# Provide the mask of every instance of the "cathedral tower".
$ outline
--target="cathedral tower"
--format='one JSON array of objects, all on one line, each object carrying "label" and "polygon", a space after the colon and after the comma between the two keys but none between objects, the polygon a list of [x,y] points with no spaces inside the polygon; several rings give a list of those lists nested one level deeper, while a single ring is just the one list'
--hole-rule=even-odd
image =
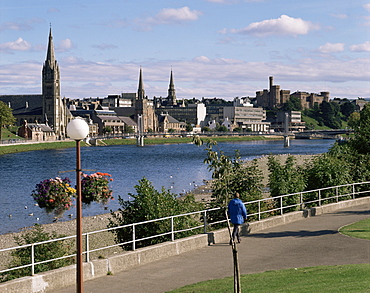
[{"label": "cathedral tower", "polygon": [[145,95],[144,84],[142,74],[142,68],[140,67],[139,79],[138,92],[137,98],[135,102],[135,120],[139,125],[139,116],[141,116],[141,121],[142,131],[145,132],[156,131],[158,123],[157,124],[157,119],[155,114],[153,101],[149,101]]},{"label": "cathedral tower", "polygon": [[51,28],[50,28],[46,60],[45,60],[42,71],[42,85],[43,107],[43,116],[47,124],[52,127],[57,137],[61,138],[65,136],[65,106],[61,98],[60,93],[60,75],[59,66],[55,57],[52,33]]},{"label": "cathedral tower", "polygon": [[168,96],[167,98],[169,105],[176,105],[176,96],[174,84],[173,77],[173,73],[171,69],[170,80],[168,92]]}]

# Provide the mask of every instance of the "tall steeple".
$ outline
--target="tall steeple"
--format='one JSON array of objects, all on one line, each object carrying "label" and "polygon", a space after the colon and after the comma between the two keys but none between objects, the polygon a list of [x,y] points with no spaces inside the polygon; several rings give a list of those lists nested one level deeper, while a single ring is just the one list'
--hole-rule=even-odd
[{"label": "tall steeple", "polygon": [[174,105],[176,105],[176,96],[174,84],[173,77],[173,73],[171,68],[170,80],[168,92],[168,97],[167,97],[169,104]]},{"label": "tall steeple", "polygon": [[55,64],[55,60],[54,49],[52,33],[51,26],[50,28],[49,37],[47,53],[46,60],[49,64],[49,66],[53,68]]},{"label": "tall steeple", "polygon": [[142,75],[142,68],[140,67],[139,79],[138,94],[138,98],[139,100],[143,100],[145,97],[145,93],[143,80]]},{"label": "tall steeple", "polygon": [[55,58],[53,40],[51,28],[50,27],[49,35],[47,52],[45,61],[43,65],[42,74],[42,84],[43,106],[43,116],[48,123],[53,129],[57,136],[58,137],[64,137],[65,133],[64,129],[65,127],[65,120],[64,122],[65,111],[63,103],[60,94],[60,73],[58,64]]}]

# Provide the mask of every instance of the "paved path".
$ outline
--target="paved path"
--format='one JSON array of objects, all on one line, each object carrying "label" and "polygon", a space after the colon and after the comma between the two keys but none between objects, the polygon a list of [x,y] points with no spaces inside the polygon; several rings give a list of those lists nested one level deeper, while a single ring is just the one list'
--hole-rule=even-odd
[{"label": "paved path", "polygon": [[[343,226],[369,217],[370,203],[302,220],[253,233],[242,238],[242,243],[238,245],[238,252],[241,274],[245,274],[298,267],[366,263],[370,263],[370,240],[351,238],[338,233],[338,229]],[[232,256],[231,247],[225,242],[214,245],[131,269],[114,275],[98,278],[84,283],[85,293],[161,293],[187,285],[206,280],[222,278],[233,275]],[[75,286],[69,286],[53,293],[66,293],[75,292]]]}]

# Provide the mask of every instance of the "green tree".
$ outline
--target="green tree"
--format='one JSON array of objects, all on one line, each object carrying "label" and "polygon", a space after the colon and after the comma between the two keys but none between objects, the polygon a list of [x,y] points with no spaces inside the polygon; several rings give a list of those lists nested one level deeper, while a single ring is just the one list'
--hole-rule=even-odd
[{"label": "green tree", "polygon": [[193,127],[190,123],[186,123],[186,124],[185,128],[186,132],[190,132],[193,131]]},{"label": "green tree", "polygon": [[290,97],[288,101],[287,102],[283,104],[282,110],[285,111],[301,111],[302,109],[302,107],[300,99],[297,97]]},{"label": "green tree", "polygon": [[110,134],[112,132],[112,128],[109,126],[107,126],[103,128],[103,134]]},{"label": "green tree", "polygon": [[350,142],[350,144],[358,153],[363,154],[369,154],[370,152],[370,104],[366,104],[360,113],[360,115],[357,126],[355,123],[354,128],[355,132],[354,137]]},{"label": "green tree", "polygon": [[[301,192],[305,189],[305,181],[304,177],[303,170],[295,165],[296,161],[294,157],[289,155],[285,161],[285,165],[279,162],[275,156],[269,156],[268,161],[269,177],[269,181],[270,195],[273,197],[289,194]],[[295,205],[299,202],[300,198],[299,194],[295,194],[297,195],[282,198],[283,206],[288,206]],[[283,210],[286,212],[293,211],[299,209],[299,206],[295,206]],[[275,199],[275,208],[280,207],[280,198]]]},{"label": "green tree", "polygon": [[125,124],[124,127],[124,132],[127,133],[134,133],[135,132],[133,127],[129,125]]},{"label": "green tree", "polygon": [[352,128],[352,129],[356,129],[359,125],[360,117],[360,113],[358,112],[353,112],[353,114],[352,112],[348,118],[348,126]]},{"label": "green tree", "polygon": [[[121,208],[116,212],[112,212],[108,227],[115,227],[123,225],[141,222],[199,210],[203,208],[202,204],[195,201],[193,194],[187,194],[180,198],[162,187],[161,191],[156,191],[151,182],[144,178],[139,180],[139,184],[135,186],[136,194],[128,194],[133,200],[124,200],[119,196],[119,201]],[[138,239],[166,233],[165,235],[154,238],[138,241],[135,247],[142,247],[170,240],[171,222],[170,218],[165,220],[135,226],[135,238]],[[184,230],[199,225],[199,219],[193,216],[174,217],[174,230]],[[117,243],[122,243],[132,241],[133,230],[130,226],[129,228],[117,229],[113,231]],[[185,237],[196,233],[191,230],[175,234],[177,238]],[[130,250],[132,245],[126,246],[123,249]]]},{"label": "green tree", "polygon": [[9,126],[14,124],[15,120],[15,119],[12,113],[12,109],[7,106],[4,102],[0,101],[0,140],[1,142],[2,134],[2,128],[5,127]]},{"label": "green tree", "polygon": [[[34,247],[35,262],[40,262],[62,257],[71,254],[71,244],[69,240],[62,240],[64,241],[59,241],[41,244]],[[27,233],[19,237],[14,237],[15,240],[18,246],[40,242],[63,237],[66,235],[59,235],[54,232],[50,234],[44,231],[40,225],[36,225]],[[31,247],[30,247],[16,249],[12,254],[12,260],[8,267],[11,268],[31,264]],[[39,273],[73,264],[74,260],[73,258],[66,258],[35,265],[35,273]],[[31,275],[31,267],[26,267],[22,268],[1,274],[1,281],[4,282],[13,279]]]},{"label": "green tree", "polygon": [[[246,201],[250,201],[260,199],[262,198],[262,173],[258,168],[255,160],[246,167],[241,159],[238,151],[236,151],[234,157],[227,156],[221,151],[216,151],[212,148],[218,144],[210,139],[206,144],[207,157],[204,161],[204,163],[208,164],[208,168],[212,173],[213,182],[212,183],[212,199],[209,207],[226,207],[229,201],[232,199],[237,191],[240,195],[241,200]],[[223,211],[220,211],[209,215],[208,220],[212,222],[225,219],[225,215]],[[258,203],[256,203],[247,207],[249,214],[257,212],[258,208]],[[203,142],[198,136],[194,136],[193,141],[198,146],[203,144]],[[261,208],[265,208],[264,203]]]},{"label": "green tree", "polygon": [[[333,156],[328,153],[325,153],[314,158],[314,159],[310,164],[306,164],[305,169],[305,175],[307,182],[306,190],[313,190],[322,188],[335,186],[347,184],[352,182],[352,177],[350,172],[351,168],[347,162]],[[335,191],[331,190],[326,190],[321,192],[321,198],[325,200],[321,203],[327,203],[332,202],[336,199],[326,200],[324,199],[335,195]],[[310,193],[306,195],[305,201],[309,201],[318,199],[318,195],[316,191],[315,193]],[[350,189],[347,187],[340,190],[343,192],[350,192]]]}]

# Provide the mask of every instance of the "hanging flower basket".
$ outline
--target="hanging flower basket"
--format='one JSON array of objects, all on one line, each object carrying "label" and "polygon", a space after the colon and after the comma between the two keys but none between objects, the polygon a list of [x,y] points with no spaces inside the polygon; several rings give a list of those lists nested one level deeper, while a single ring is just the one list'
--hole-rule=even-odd
[{"label": "hanging flower basket", "polygon": [[72,198],[76,191],[75,189],[70,186],[71,181],[67,177],[63,179],[56,177],[55,179],[53,178],[44,180],[37,184],[35,190],[33,190],[31,195],[37,203],[40,208],[45,208],[47,212],[55,212],[55,214],[59,214],[64,212],[65,210],[69,210],[72,205]]},{"label": "hanging flower basket", "polygon": [[94,201],[99,203],[106,204],[111,198],[113,201],[112,192],[113,192],[109,187],[109,182],[113,180],[110,174],[106,173],[97,172],[91,175],[83,174],[82,176],[81,185],[82,199],[82,203],[89,204]]}]

